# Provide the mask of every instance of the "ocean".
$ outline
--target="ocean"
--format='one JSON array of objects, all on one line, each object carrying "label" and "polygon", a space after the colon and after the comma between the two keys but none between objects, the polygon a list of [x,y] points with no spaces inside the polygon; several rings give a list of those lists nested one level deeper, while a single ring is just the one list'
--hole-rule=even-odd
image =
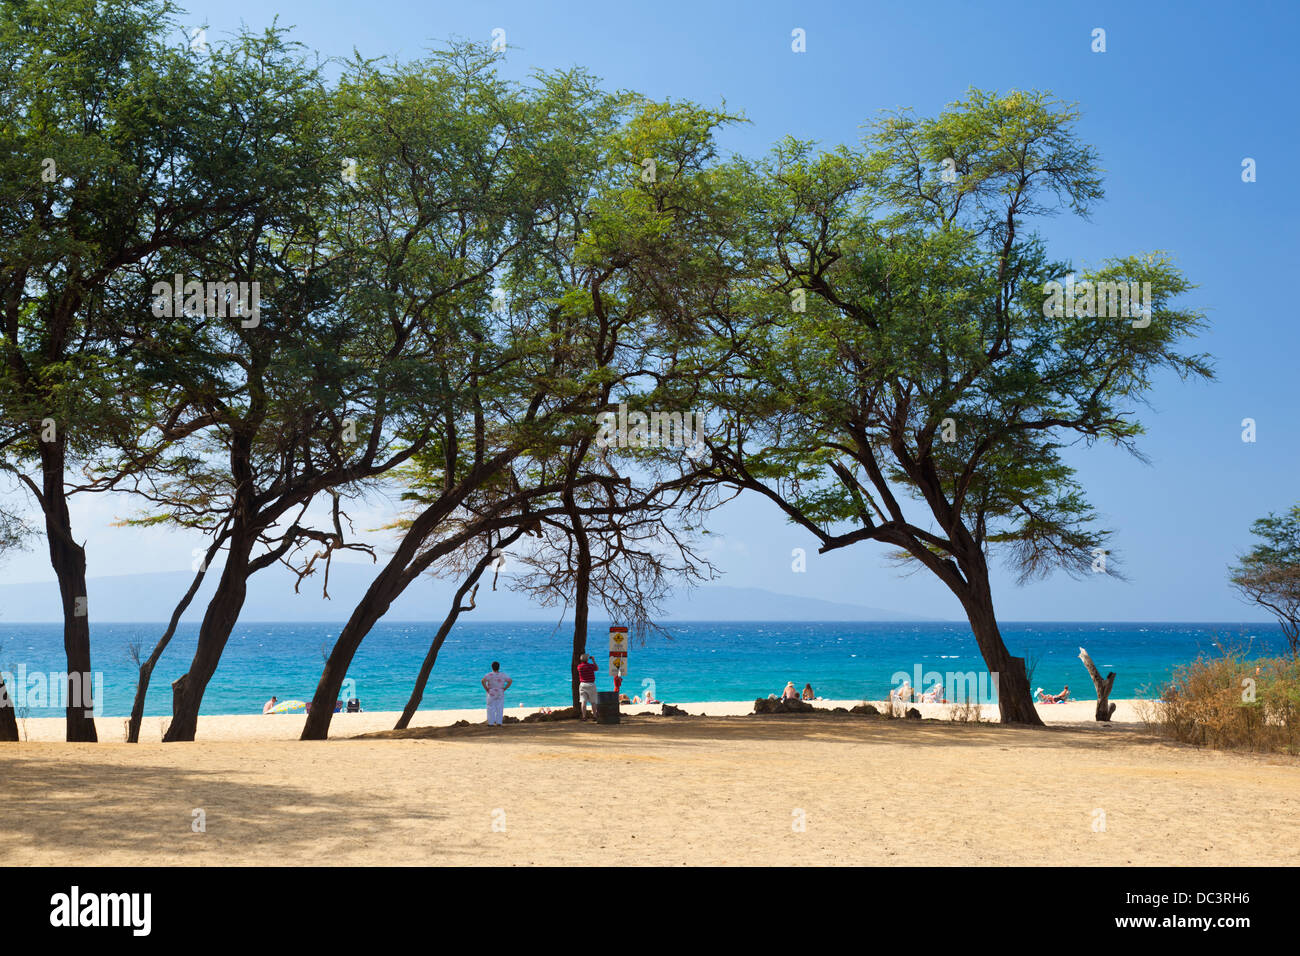
[{"label": "ocean", "polygon": [[[830,699],[884,699],[899,672],[928,687],[937,675],[946,683],[985,671],[970,629],[961,623],[687,622],[671,625],[672,639],[653,634],[642,644],[632,643],[623,691],[631,696],[649,689],[668,702],[745,700],[780,692],[788,680]],[[1224,643],[1261,655],[1280,654],[1286,644],[1279,628],[1273,624],[1067,623],[1002,623],[1004,639],[1014,654],[1029,658],[1032,685],[1055,693],[1068,683],[1076,697],[1096,697],[1077,651],[1084,646],[1103,673],[1116,672],[1113,698],[1152,696],[1176,666]],[[508,706],[567,706],[571,631],[546,624],[484,621],[460,623],[444,643],[420,709],[482,707],[484,695],[478,681],[496,659],[513,679]],[[237,626],[203,700],[203,715],[258,713],[268,698],[311,700],[327,652],[342,626],[334,623],[248,623]],[[382,622],[366,637],[348,673],[348,688],[366,710],[401,710],[438,625]],[[32,717],[61,715],[60,708],[50,708],[50,686],[64,669],[61,624],[0,624],[0,665],[20,712]],[[103,716],[127,716],[134,698],[137,672],[126,650],[131,641],[140,640],[146,657],[163,628],[163,624],[92,624],[92,659]],[[198,624],[181,626],[153,674],[145,714],[152,716],[171,714],[170,682],[186,670],[196,644]],[[608,624],[593,623],[587,645],[599,662],[598,688],[614,689],[607,670]]]}]

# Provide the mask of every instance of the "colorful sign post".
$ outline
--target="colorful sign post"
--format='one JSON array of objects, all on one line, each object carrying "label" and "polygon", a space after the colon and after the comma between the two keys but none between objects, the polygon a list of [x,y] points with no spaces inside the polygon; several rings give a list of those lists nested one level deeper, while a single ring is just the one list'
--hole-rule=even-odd
[{"label": "colorful sign post", "polygon": [[620,690],[623,677],[627,675],[628,628],[620,626],[611,626],[609,632],[609,646],[610,672],[614,679],[616,693]]}]

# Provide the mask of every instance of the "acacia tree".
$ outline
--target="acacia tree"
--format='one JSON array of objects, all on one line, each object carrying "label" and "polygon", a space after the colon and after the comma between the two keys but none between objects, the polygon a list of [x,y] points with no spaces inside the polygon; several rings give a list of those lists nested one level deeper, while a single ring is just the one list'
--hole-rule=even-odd
[{"label": "acacia tree", "polygon": [[[163,393],[176,396],[161,425],[190,432],[164,456],[155,456],[133,489],[158,509],[144,521],[168,521],[224,538],[222,570],[205,613],[193,661],[173,686],[173,719],[165,741],[193,739],[202,696],[242,608],[248,577],[281,561],[305,576],[339,549],[368,547],[350,539],[341,500],[420,452],[435,431],[427,423],[446,393],[447,370],[463,363],[471,343],[452,327],[466,297],[476,296],[510,244],[501,238],[507,218],[531,215],[531,207],[503,174],[519,145],[508,141],[515,114],[510,90],[490,73],[492,54],[470,46],[459,46],[415,65],[393,68],[354,62],[334,95],[326,95],[315,72],[274,44],[266,70],[281,76],[275,126],[251,141],[282,179],[279,187],[219,245],[192,259],[165,258],[163,275],[186,266],[196,274],[261,282],[261,316],[254,322],[190,314],[145,333],[136,348],[151,359]],[[319,495],[328,508],[310,511]]]},{"label": "acacia tree", "polygon": [[1287,640],[1292,656],[1300,656],[1300,503],[1279,516],[1273,513],[1254,522],[1251,529],[1260,542],[1239,558],[1239,563],[1230,570],[1230,583],[1245,599],[1267,610],[1275,616]]},{"label": "acacia tree", "polygon": [[[1104,441],[1132,450],[1142,427],[1132,414],[1160,372],[1208,378],[1206,359],[1177,350],[1201,323],[1200,315],[1173,303],[1190,286],[1165,256],[1131,256],[1107,261],[1070,287],[1069,266],[1051,260],[1026,223],[1063,207],[1083,216],[1102,194],[1095,154],[1072,131],[1077,113],[1042,93],[972,93],[928,120],[894,113],[874,125],[863,147],[816,154],[809,144],[785,141],[766,162],[733,166],[730,181],[749,209],[748,272],[740,276],[731,315],[714,323],[712,404],[723,411],[727,428],[709,443],[713,474],[767,498],[818,540],[822,553],[872,540],[936,575],[960,601],[988,668],[996,675],[1003,722],[1038,723],[1023,660],[1008,651],[998,627],[988,561],[999,551],[1024,581],[1058,568],[1074,575],[1105,567],[1107,531],[1099,528],[1063,447]],[[1048,282],[1061,281],[1074,297],[1061,309]],[[1129,303],[1130,282],[1150,295]]]},{"label": "acacia tree", "polygon": [[[444,527],[480,488],[504,487],[516,462],[554,460],[561,450],[596,432],[597,416],[618,384],[661,373],[657,357],[661,340],[690,325],[681,289],[689,288],[712,205],[719,203],[701,172],[714,156],[713,132],[731,117],[687,104],[659,104],[604,94],[581,72],[543,75],[529,103],[529,115],[545,136],[519,155],[518,178],[534,185],[537,215],[506,260],[500,275],[501,307],[485,313],[476,355],[462,366],[446,414],[430,419],[440,436],[429,446],[442,454],[426,456],[422,509],[411,519],[391,556],[342,630],[320,679],[302,739],[324,739],[345,673],[360,643],[398,595],[456,543],[442,537]],[[529,479],[522,494],[535,496],[538,484]]]},{"label": "acacia tree", "polygon": [[[67,673],[83,676],[81,700],[68,699],[67,740],[96,740],[88,687],[91,664],[85,552],[75,537],[69,509],[68,472],[134,429],[135,421],[119,399],[142,389],[134,363],[123,352],[117,321],[124,276],[131,268],[163,250],[190,247],[210,241],[248,208],[267,184],[236,148],[247,131],[236,122],[222,93],[224,73],[184,45],[168,45],[176,7],[167,2],[116,0],[8,0],[0,6],[0,257],[0,391],[6,419],[0,426],[0,466],[15,474],[40,508],[49,554],[61,594]],[[255,96],[261,78],[253,75],[248,84]]]}]

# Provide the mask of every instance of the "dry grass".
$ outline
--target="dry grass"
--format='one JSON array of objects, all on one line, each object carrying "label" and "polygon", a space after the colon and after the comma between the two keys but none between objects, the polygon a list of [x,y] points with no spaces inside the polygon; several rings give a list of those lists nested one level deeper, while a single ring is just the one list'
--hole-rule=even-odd
[{"label": "dry grass", "polygon": [[1186,743],[1220,749],[1300,754],[1300,660],[1290,657],[1249,659],[1242,652],[1229,650],[1216,657],[1204,656],[1177,669],[1157,699],[1139,702],[1138,713],[1150,731]]}]

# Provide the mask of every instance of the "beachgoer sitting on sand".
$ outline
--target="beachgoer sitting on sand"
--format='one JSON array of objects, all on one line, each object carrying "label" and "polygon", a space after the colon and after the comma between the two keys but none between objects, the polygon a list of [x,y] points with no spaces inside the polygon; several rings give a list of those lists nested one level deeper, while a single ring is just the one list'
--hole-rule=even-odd
[{"label": "beachgoer sitting on sand", "polygon": [[945,702],[942,683],[937,681],[935,685],[923,695],[922,702],[931,703],[941,703]]},{"label": "beachgoer sitting on sand", "polygon": [[642,703],[639,695],[634,695],[631,702],[635,704],[638,704]]},{"label": "beachgoer sitting on sand", "polygon": [[792,681],[787,683],[782,693],[782,699],[795,700],[799,699],[799,693]]},{"label": "beachgoer sitting on sand", "polygon": [[816,699],[814,691],[810,683],[806,683],[802,693],[802,699],[808,701]]},{"label": "beachgoer sitting on sand", "polygon": [[646,695],[642,703],[649,704],[660,703],[660,701],[656,698],[651,690],[647,689]]},{"label": "beachgoer sitting on sand", "polygon": [[262,713],[265,715],[271,713],[277,703],[278,699],[276,696],[272,696],[264,705]]},{"label": "beachgoer sitting on sand", "polygon": [[890,691],[890,698],[906,702],[911,702],[914,692],[909,681],[905,680],[901,686]]},{"label": "beachgoer sitting on sand", "polygon": [[347,701],[346,710],[347,713],[358,713],[362,712],[361,704],[358,698],[352,698]]}]

